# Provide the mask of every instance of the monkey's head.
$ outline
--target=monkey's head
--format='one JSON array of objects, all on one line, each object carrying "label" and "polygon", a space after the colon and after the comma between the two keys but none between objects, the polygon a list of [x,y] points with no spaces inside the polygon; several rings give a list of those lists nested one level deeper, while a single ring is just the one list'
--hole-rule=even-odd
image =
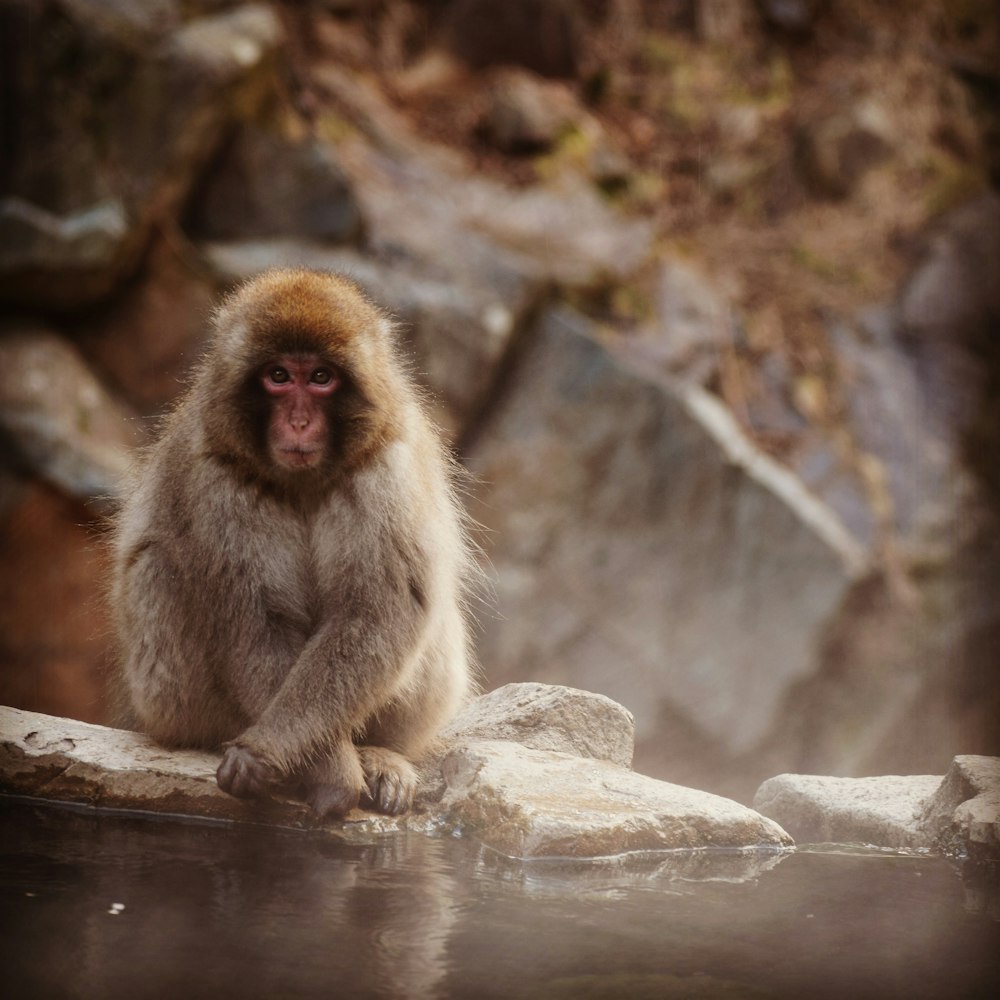
[{"label": "monkey's head", "polygon": [[255,476],[282,484],[323,482],[343,471],[352,471],[386,445],[397,434],[400,401],[404,398],[403,375],[391,347],[391,323],[353,283],[339,276],[299,270],[275,270],[246,283],[225,301],[215,317],[215,336],[195,383],[210,452]]}]

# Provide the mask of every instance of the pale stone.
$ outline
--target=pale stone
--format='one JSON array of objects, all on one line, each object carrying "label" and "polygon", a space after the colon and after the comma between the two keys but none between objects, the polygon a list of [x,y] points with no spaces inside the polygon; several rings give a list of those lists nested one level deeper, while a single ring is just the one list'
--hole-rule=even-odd
[{"label": "pale stone", "polygon": [[775,823],[729,799],[645,777],[607,762],[560,753],[534,750],[505,741],[472,741],[449,754],[441,765],[447,789],[440,806],[447,824],[473,836],[503,854],[513,857],[596,857],[632,852],[712,848],[783,848],[791,845],[791,838]]},{"label": "pale stone", "polygon": [[469,740],[508,740],[533,749],[562,752],[606,761],[626,768],[631,766],[634,741],[634,722],[631,712],[605,696],[568,687],[535,683],[516,683],[506,685],[475,700],[442,733],[443,741],[453,744]]},{"label": "pale stone", "polygon": [[851,778],[793,774],[783,774],[765,781],[758,790],[753,801],[754,808],[778,822],[800,843],[852,843],[899,849],[929,848],[932,840],[922,826],[921,817],[925,804],[941,783],[941,776],[924,775]]},{"label": "pale stone", "polygon": [[1000,858],[1000,757],[963,755],[955,757],[939,788],[926,804],[921,820],[927,832],[937,845],[950,852],[963,852]]},{"label": "pale stone", "polygon": [[44,327],[19,327],[9,332],[0,342],[0,428],[17,449],[21,459],[30,469],[60,489],[83,500],[115,495],[130,460],[130,451],[142,438],[135,416],[107,393],[73,345]]}]

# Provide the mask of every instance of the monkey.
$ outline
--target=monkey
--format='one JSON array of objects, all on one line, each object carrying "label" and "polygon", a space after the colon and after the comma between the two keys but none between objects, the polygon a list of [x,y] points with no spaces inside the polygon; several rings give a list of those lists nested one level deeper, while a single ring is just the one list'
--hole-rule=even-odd
[{"label": "monkey", "polygon": [[216,781],[224,791],[241,798],[259,798],[294,787],[319,817],[340,817],[361,804],[392,816],[411,809],[417,780],[415,763],[473,690],[467,604],[477,566],[458,495],[458,467],[440,438],[396,342],[392,320],[349,279],[333,273],[277,269],[237,287],[216,309],[206,352],[156,440],[134,469],[112,531],[111,601],[126,722],[165,746],[222,750]]}]

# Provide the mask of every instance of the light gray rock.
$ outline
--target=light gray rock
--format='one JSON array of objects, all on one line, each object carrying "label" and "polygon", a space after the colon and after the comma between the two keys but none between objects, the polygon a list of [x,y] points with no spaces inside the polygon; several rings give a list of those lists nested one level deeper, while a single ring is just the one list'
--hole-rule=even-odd
[{"label": "light gray rock", "polygon": [[683,849],[768,847],[774,849],[791,846],[791,838],[777,825],[731,800],[652,779],[602,761],[531,749],[510,742],[478,741],[465,744],[444,757],[442,769],[447,788],[440,807],[448,823],[509,857],[595,857],[632,852]]},{"label": "light gray rock", "polygon": [[231,797],[219,789],[214,776],[220,756],[211,753],[165,750],[140,734],[3,707],[0,711],[0,790],[9,793],[115,809],[134,809],[196,817],[274,823],[278,825],[302,825],[309,813],[306,806],[296,803],[251,803]]},{"label": "light gray rock", "polygon": [[924,829],[936,844],[949,852],[967,853],[974,857],[988,857],[1000,860],[1000,757],[962,755],[955,758],[935,794],[927,801],[922,816]]},{"label": "light gray rock", "polygon": [[17,464],[69,494],[85,500],[104,499],[115,495],[130,458],[130,451],[141,439],[135,416],[109,395],[75,349],[61,337],[48,329],[20,327],[0,338],[0,429],[15,450]]},{"label": "light gray rock", "polygon": [[850,778],[792,774],[783,774],[765,781],[754,796],[754,808],[782,825],[800,843],[851,843],[898,849],[931,848],[932,842],[922,823],[923,811],[928,800],[936,791],[942,780],[940,776],[926,775]]},{"label": "light gray rock", "polygon": [[503,686],[476,699],[452,721],[442,734],[442,739],[449,744],[463,743],[469,740],[508,740],[532,749],[564,752],[577,756],[602,760],[627,768],[631,766],[634,744],[634,723],[632,715],[623,707],[605,696],[572,688],[534,683],[517,683]]},{"label": "light gray rock", "polygon": [[689,261],[669,256],[659,261],[649,289],[653,317],[623,342],[623,355],[635,359],[636,365],[652,365],[687,381],[705,385],[717,374],[720,350],[733,342],[736,332],[735,316],[729,302],[699,269]]},{"label": "light gray rock", "polygon": [[790,690],[816,670],[825,627],[864,565],[864,554],[827,509],[746,439],[723,404],[700,388],[667,383],[629,369],[590,336],[587,324],[567,309],[547,311],[508,377],[510,388],[470,448],[470,466],[481,482],[473,516],[488,528],[501,620],[484,619],[480,653],[488,677],[494,685],[528,677],[605,693],[635,712],[638,767],[642,740],[657,741],[664,716],[677,714],[725,753],[747,755],[781,723],[781,707]]}]

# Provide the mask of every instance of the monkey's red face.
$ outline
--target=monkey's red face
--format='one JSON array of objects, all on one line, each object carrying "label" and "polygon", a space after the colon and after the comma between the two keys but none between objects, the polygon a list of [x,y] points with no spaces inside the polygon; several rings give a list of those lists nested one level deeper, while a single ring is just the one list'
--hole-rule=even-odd
[{"label": "monkey's red face", "polygon": [[273,461],[286,470],[307,470],[319,465],[327,454],[331,430],[328,403],[343,383],[339,371],[314,355],[278,356],[261,368],[260,382],[270,402],[267,435],[268,448]]}]

